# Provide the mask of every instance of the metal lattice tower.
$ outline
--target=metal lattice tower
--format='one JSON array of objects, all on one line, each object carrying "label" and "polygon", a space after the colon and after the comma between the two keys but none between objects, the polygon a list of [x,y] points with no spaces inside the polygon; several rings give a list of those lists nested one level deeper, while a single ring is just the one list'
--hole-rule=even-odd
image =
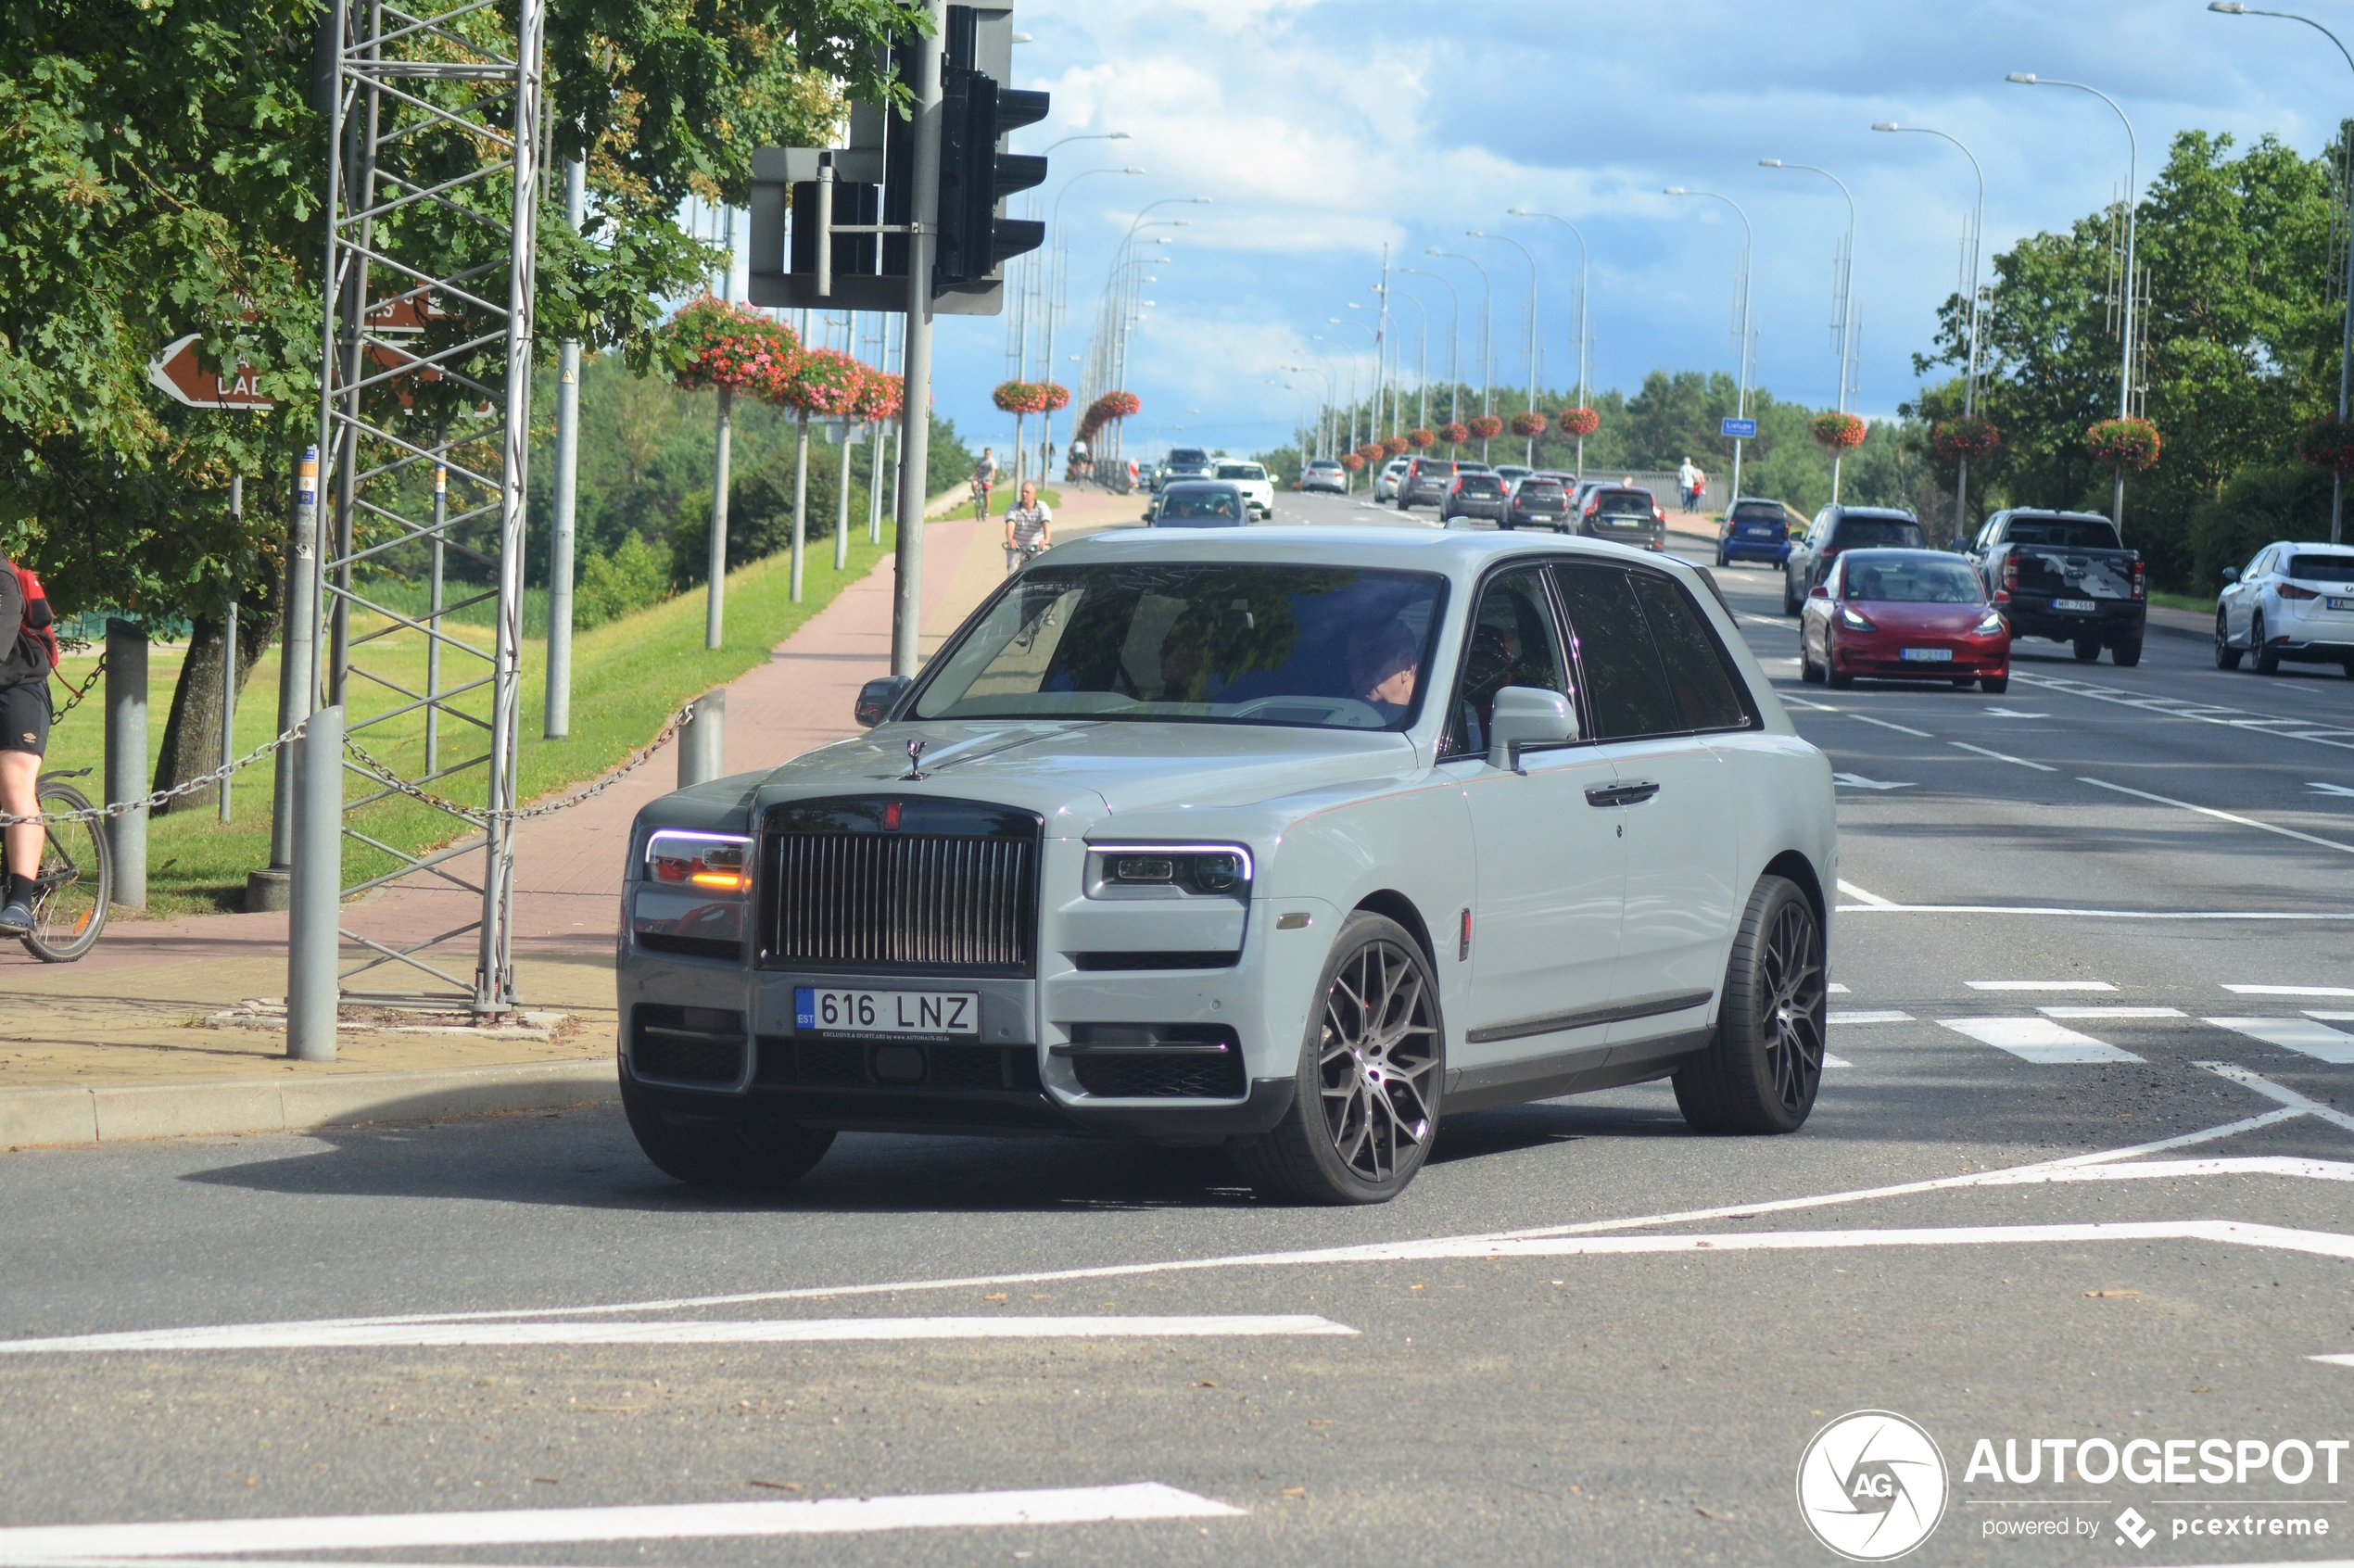
[{"label": "metal lattice tower", "polygon": [[[449,816],[457,845],[413,854],[393,848],[355,822],[357,815],[399,792],[346,760],[371,787],[346,798],[343,841],[364,873],[347,879],[347,894],[422,872],[468,896],[464,918],[429,939],[400,947],[343,932],[371,955],[340,976],[347,997],[396,995],[350,990],[352,980],[385,964],[403,965],[436,995],[495,1015],[514,1005],[512,924],[516,752],[536,228],[543,151],[541,56],[545,0],[520,0],[513,31],[490,0],[401,6],[377,0],[335,0],[331,23],[335,46],[320,439],[324,484],[317,600],[323,622],[311,689],[346,707],[347,734],[419,790],[488,814],[423,805]],[[376,601],[354,573],[396,558],[431,572],[427,610],[414,614]],[[483,601],[497,605],[489,648],[453,634],[449,615]],[[469,981],[426,950],[474,937],[476,967]],[[452,561],[475,563],[496,586],[469,582],[446,600],[443,566]]]}]

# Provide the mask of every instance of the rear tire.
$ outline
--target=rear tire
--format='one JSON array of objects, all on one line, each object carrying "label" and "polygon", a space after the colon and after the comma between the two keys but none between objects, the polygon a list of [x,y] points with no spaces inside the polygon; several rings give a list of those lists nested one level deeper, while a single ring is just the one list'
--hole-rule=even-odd
[{"label": "rear tire", "polygon": [[2111,656],[2113,664],[2120,667],[2134,667],[2140,661],[2143,650],[2143,639],[2137,637],[2128,641],[2121,641],[2112,646]]},{"label": "rear tire", "polygon": [[[28,953],[47,963],[71,962],[85,955],[96,942],[105,926],[111,898],[111,861],[108,838],[101,825],[89,819],[51,824],[46,829],[33,904],[34,926],[20,938]],[[43,813],[59,815],[90,810],[90,802],[78,790],[63,782],[43,781],[37,788],[37,803]]]},{"label": "rear tire", "polygon": [[[2215,619],[2214,651],[2216,667],[2221,670],[2234,671],[2240,667],[2244,651],[2234,647],[2229,642],[2228,621],[2225,613],[2219,609]],[[2354,664],[2349,664],[2349,673],[2354,673]]]},{"label": "rear tire", "polygon": [[1297,1095],[1282,1121],[1269,1133],[1235,1140],[1229,1147],[1239,1171],[1260,1193],[1309,1205],[1380,1204],[1402,1193],[1424,1163],[1436,1131],[1444,1076],[1443,1032],[1436,979],[1418,943],[1400,925],[1384,917],[1359,910],[1345,921],[1323,972],[1299,1059]]},{"label": "rear tire", "polygon": [[1719,1005],[1717,1026],[1707,1047],[1677,1070],[1672,1081],[1679,1107],[1693,1129],[1711,1133],[1780,1134],[1795,1132],[1807,1119],[1818,1092],[1826,1041],[1827,994],[1820,921],[1803,891],[1787,879],[1766,875],[1753,890],[1732,949]]},{"label": "rear tire", "polygon": [[1801,601],[1792,593],[1789,576],[1786,571],[1784,578],[1782,597],[1782,613],[1786,616],[1795,616],[1801,613]]},{"label": "rear tire", "polygon": [[2259,612],[2251,622],[2250,644],[2254,656],[2254,669],[2259,675],[2272,676],[2278,672],[2280,655],[2266,645],[2264,622]]},{"label": "rear tire", "polygon": [[625,1075],[621,1081],[621,1099],[630,1128],[650,1161],[664,1173],[689,1185],[736,1191],[774,1191],[787,1186],[815,1168],[836,1140],[833,1131],[808,1130],[787,1123],[746,1124],[728,1119],[679,1119],[669,1117]]},{"label": "rear tire", "polygon": [[2073,639],[2072,646],[2075,661],[2079,663],[2093,663],[2098,661],[2102,645],[2097,636],[2079,636]]},{"label": "rear tire", "polygon": [[1979,683],[1981,690],[1988,694],[2002,694],[2007,690],[2007,676],[1981,677]]}]

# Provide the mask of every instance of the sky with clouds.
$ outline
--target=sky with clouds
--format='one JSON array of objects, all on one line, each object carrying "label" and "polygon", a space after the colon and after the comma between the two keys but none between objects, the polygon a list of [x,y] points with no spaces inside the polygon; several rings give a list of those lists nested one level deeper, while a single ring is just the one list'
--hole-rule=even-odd
[{"label": "sky with clouds", "polygon": [[[1184,217],[1144,295],[1155,301],[1131,348],[1131,451],[1199,440],[1244,451],[1280,444],[1322,383],[1283,368],[1323,361],[1347,380],[1351,330],[1326,322],[1372,313],[1382,258],[1445,276],[1462,297],[1461,360],[1474,379],[1481,281],[1470,263],[1424,255],[1433,247],[1473,259],[1491,278],[1497,383],[1525,384],[1523,310],[1531,271],[1520,249],[1465,231],[1511,235],[1535,255],[1545,383],[1573,382],[1576,243],[1561,225],[1505,215],[1518,205],[1573,220],[1589,243],[1593,385],[1634,390],[1652,369],[1733,369],[1733,296],[1741,222],[1723,203],[1662,195],[1668,184],[1721,192],[1744,207],[1756,232],[1752,289],[1759,383],[1780,396],[1827,405],[1835,398],[1831,270],[1847,208],[1830,181],[1757,161],[1817,164],[1845,182],[1857,206],[1854,285],[1861,339],[1856,411],[1887,415],[1919,385],[1908,364],[1958,280],[1959,239],[1977,188],[1965,156],[1930,135],[1873,133],[1876,120],[1931,127],[1960,138],[1985,167],[1987,259],[2026,234],[2062,226],[2111,198],[2128,171],[2125,128],[2101,100],[2081,92],[2006,83],[2010,70],[2084,82],[2115,96],[2137,132],[2144,184],[2180,129],[2228,132],[2243,145],[2269,131],[2310,156],[2354,105],[2354,73],[2325,37],[2294,21],[2209,14],[2201,0],[1797,0],[1412,4],[1369,0],[1018,0],[1017,84],[1049,90],[1054,112],[1013,145],[1034,152],[1065,136],[1124,130],[1127,141],[1077,141],[1056,151],[1045,202],[1079,170],[1133,165],[1146,173],[1090,178],[1060,201],[1060,231],[1070,246],[1067,310],[1054,351],[1073,388],[1116,247],[1144,203],[1209,196],[1153,215]],[[1010,437],[987,392],[1010,373],[1005,322],[942,317],[936,342],[936,402],[975,441]],[[1393,276],[1427,311],[1431,372],[1445,369],[1449,289],[1425,277]],[[2354,2],[2307,0],[2308,13],[2354,44]],[[1411,372],[1418,310],[1398,303]]]}]

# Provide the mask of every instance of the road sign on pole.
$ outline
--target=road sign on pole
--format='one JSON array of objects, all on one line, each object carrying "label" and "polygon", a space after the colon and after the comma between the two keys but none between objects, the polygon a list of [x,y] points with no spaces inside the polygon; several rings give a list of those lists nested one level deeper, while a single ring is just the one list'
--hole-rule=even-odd
[{"label": "road sign on pole", "polygon": [[1720,424],[1720,435],[1725,438],[1744,439],[1754,438],[1757,433],[1757,423],[1754,419],[1724,417]]},{"label": "road sign on pole", "polygon": [[203,335],[193,332],[171,342],[148,367],[149,383],[182,404],[194,408],[221,410],[267,410],[276,407],[275,401],[256,390],[257,373],[250,366],[240,365],[234,376],[221,376],[203,362],[199,351]]}]

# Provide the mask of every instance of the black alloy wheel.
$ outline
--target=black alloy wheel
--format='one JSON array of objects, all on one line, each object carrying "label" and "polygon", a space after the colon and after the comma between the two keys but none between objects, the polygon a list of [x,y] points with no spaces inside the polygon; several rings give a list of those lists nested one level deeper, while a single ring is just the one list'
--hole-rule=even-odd
[{"label": "black alloy wheel", "polygon": [[2244,651],[2235,648],[2229,641],[2227,613],[2219,608],[2216,614],[2214,634],[2216,667],[2221,670],[2234,671],[2240,667]]},{"label": "black alloy wheel", "polygon": [[1797,1131],[1810,1114],[1819,1088],[1825,1051],[1828,995],[1820,920],[1803,892],[1789,879],[1770,875],[1761,879],[1753,893],[1730,955],[1715,1032],[1708,1046],[1680,1068],[1672,1079],[1679,1107],[1694,1130],[1717,1133],[1779,1134]]},{"label": "black alloy wheel", "polygon": [[1263,1192],[1301,1202],[1332,1205],[1385,1202],[1405,1190],[1426,1158],[1438,1126],[1444,1052],[1436,978],[1417,942],[1402,926],[1383,917],[1359,910],[1345,922],[1323,977],[1322,1002],[1304,1040],[1295,1101],[1282,1122],[1265,1135],[1235,1141],[1234,1158],[1247,1180]]}]

